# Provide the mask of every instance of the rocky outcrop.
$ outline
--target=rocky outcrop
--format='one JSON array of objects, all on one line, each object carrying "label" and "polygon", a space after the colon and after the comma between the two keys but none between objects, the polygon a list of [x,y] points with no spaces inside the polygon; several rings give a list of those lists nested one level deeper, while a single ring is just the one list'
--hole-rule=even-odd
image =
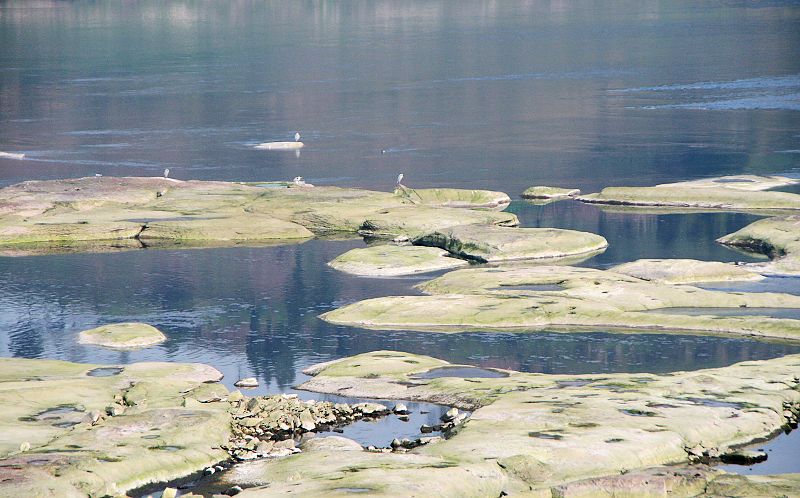
[{"label": "rocky outcrop", "polygon": [[[646,280],[610,271],[575,267],[518,265],[492,268],[472,268],[453,271],[418,286],[426,296],[395,296],[370,299],[354,303],[321,315],[322,319],[333,323],[379,329],[420,330],[459,332],[474,330],[514,330],[522,332],[535,332],[543,329],[573,331],[595,330],[685,332],[800,340],[800,320],[772,318],[758,315],[723,316],[711,308],[736,309],[758,307],[800,308],[800,296],[775,293],[741,293],[706,290],[687,285],[675,285]],[[658,313],[669,308],[709,308],[708,314],[694,315]]]},{"label": "rocky outcrop", "polygon": [[587,258],[603,251],[608,245],[607,241],[601,236],[592,233],[550,228],[510,228],[473,224],[456,226],[430,232],[412,239],[413,244],[441,248],[461,258],[482,262],[492,262],[525,259],[556,259],[581,256]]},{"label": "rocky outcrop", "polygon": [[5,254],[23,254],[70,250],[110,250],[150,247],[195,246],[299,242],[329,232],[364,233],[380,237],[415,236],[428,231],[466,223],[514,225],[519,223],[514,215],[486,209],[503,209],[509,197],[502,193],[474,190],[435,189],[419,192],[416,199],[391,193],[280,182],[268,184],[201,181],[183,181],[159,177],[92,177],[76,179],[25,182],[0,189],[0,250]]},{"label": "rocky outcrop", "polygon": [[579,200],[589,203],[618,205],[639,207],[697,208],[701,209],[758,211],[767,210],[800,210],[800,195],[791,193],[766,190],[799,183],[796,179],[774,176],[739,175],[657,185],[653,187],[608,187],[597,193],[579,196]]},{"label": "rocky outcrop", "polygon": [[573,198],[580,195],[581,191],[578,189],[572,189],[556,187],[542,186],[533,186],[525,190],[521,195],[522,198],[527,199],[557,200]]},{"label": "rocky outcrop", "polygon": [[364,276],[395,276],[429,272],[467,266],[469,262],[449,256],[448,252],[442,249],[407,245],[375,245],[365,248],[359,248],[348,251],[327,264],[333,268],[347,273]]},{"label": "rocky outcrop", "polygon": [[[322,448],[282,460],[256,462],[239,476],[254,483],[269,476],[269,487],[245,489],[242,496],[267,497],[289,492],[310,496],[326,496],[349,489],[376,495],[499,496],[617,496],[626,491],[632,496],[694,496],[705,488],[723,490],[725,496],[748,496],[733,491],[736,484],[754,490],[784,490],[797,480],[785,478],[730,476],[707,467],[688,467],[694,459],[692,451],[701,446],[706,453],[721,454],[729,447],[773,434],[784,427],[795,426],[800,408],[800,359],[797,355],[773,360],[746,362],[723,368],[661,375],[646,374],[545,375],[510,372],[508,378],[456,378],[420,379],[417,374],[449,364],[432,358],[399,352],[379,351],[332,362],[317,370],[316,376],[300,387],[304,389],[357,396],[408,399],[438,402],[445,398],[476,409],[452,438],[398,455]],[[229,478],[236,482],[236,471]]]},{"label": "rocky outcrop", "polygon": [[774,274],[800,275],[800,216],[792,216],[776,217],[759,220],[731,234],[725,236],[717,240],[719,243],[749,251],[764,254],[770,257],[772,261],[768,263],[760,263],[748,264],[747,267],[759,272]]},{"label": "rocky outcrop", "polygon": [[154,327],[143,323],[119,323],[117,324],[111,324],[83,331],[79,333],[78,340],[80,343],[97,345],[115,349],[139,349],[155,345],[165,341],[166,337],[161,331]]}]

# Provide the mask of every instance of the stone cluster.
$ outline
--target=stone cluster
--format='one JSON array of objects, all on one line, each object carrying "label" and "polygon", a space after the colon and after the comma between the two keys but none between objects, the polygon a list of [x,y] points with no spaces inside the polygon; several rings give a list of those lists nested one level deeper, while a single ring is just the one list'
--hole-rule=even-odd
[{"label": "stone cluster", "polygon": [[295,439],[305,433],[331,430],[358,420],[379,418],[390,413],[390,409],[380,403],[365,403],[351,404],[299,399],[296,395],[278,395],[267,397],[254,397],[250,398],[234,394],[229,397],[230,409],[232,417],[232,436],[229,445],[225,448],[234,459],[241,460],[250,460],[261,457],[284,456],[301,451],[295,447]]}]

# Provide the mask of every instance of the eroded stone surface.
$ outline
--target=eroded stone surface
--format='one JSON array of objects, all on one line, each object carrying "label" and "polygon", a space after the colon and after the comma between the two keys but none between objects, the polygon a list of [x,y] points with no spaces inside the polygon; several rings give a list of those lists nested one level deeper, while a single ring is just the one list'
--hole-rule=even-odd
[{"label": "eroded stone surface", "polygon": [[773,260],[768,263],[761,263],[747,264],[748,267],[760,272],[777,274],[800,275],[800,216],[794,216],[775,217],[759,220],[733,233],[718,239],[720,243],[750,251],[768,255]]},{"label": "eroded stone surface", "polygon": [[[412,375],[449,364],[433,358],[398,352],[382,351],[351,357],[310,370],[317,375],[300,387],[317,392],[450,403],[477,409],[452,438],[402,454],[377,454],[355,451],[313,451],[278,461],[255,462],[243,477],[253,482],[269,480],[269,487],[245,490],[243,496],[278,496],[288,492],[305,496],[328,496],[346,488],[380,496],[499,496],[501,492],[533,496],[593,496],[609,496],[608,490],[643,492],[659,497],[658,491],[673,490],[669,496],[692,496],[709,482],[723,489],[729,479],[756,486],[758,480],[740,476],[715,480],[724,474],[705,468],[698,473],[677,468],[677,476],[659,476],[665,464],[688,464],[692,458],[688,449],[700,447],[709,452],[771,434],[796,419],[800,404],[800,356],[741,363],[726,368],[668,374],[610,374],[580,375],[581,385],[573,383],[579,376],[512,373],[506,378],[461,379],[457,378],[415,379]],[[765,489],[785,489],[790,480],[761,479]],[[726,400],[724,406],[703,401]]]},{"label": "eroded stone surface", "polygon": [[158,344],[166,340],[166,336],[156,328],[150,325],[142,323],[120,323],[106,325],[88,330],[79,333],[79,343],[98,345],[118,349],[136,349],[143,348]]},{"label": "eroded stone surface", "polygon": [[[453,271],[418,286],[428,296],[392,296],[364,300],[323,314],[320,318],[333,323],[380,329],[428,330],[448,332],[475,330],[502,330],[533,331],[545,329],[570,331],[593,330],[625,330],[722,334],[800,340],[800,320],[771,318],[759,316],[719,316],[712,314],[695,316],[644,312],[658,309],[679,307],[708,308],[775,307],[800,308],[800,296],[774,293],[741,293],[706,290],[686,285],[675,285],[643,280],[611,271],[577,267],[520,265],[494,268],[472,268]],[[531,285],[558,285],[562,290],[528,290]]]},{"label": "eroded stone surface", "polygon": [[[226,403],[217,401],[187,406],[186,399],[193,399],[195,390],[204,390],[222,377],[219,371],[204,365],[156,363],[140,363],[127,366],[114,376],[89,376],[89,372],[98,366],[46,360],[0,359],[0,459],[0,496],[94,496],[115,495],[148,483],[176,479],[228,457],[220,447],[229,438],[230,420]],[[227,392],[223,386],[216,384],[217,388]]]},{"label": "eroded stone surface", "polygon": [[513,228],[473,224],[455,226],[426,233],[412,240],[413,244],[441,248],[459,257],[482,262],[492,262],[525,259],[556,259],[577,256],[591,256],[602,252],[608,245],[606,239],[596,234],[571,230],[548,228]]},{"label": "eroded stone surface", "polygon": [[26,182],[0,189],[0,243],[6,255],[18,249],[21,253],[34,253],[45,248],[61,249],[66,248],[97,250],[176,244],[183,246],[262,243],[266,241],[302,241],[320,234],[335,232],[356,233],[363,230],[373,236],[391,237],[416,235],[431,230],[467,223],[516,225],[518,221],[513,214],[483,209],[487,206],[503,209],[505,194],[492,192],[439,189],[432,193],[422,191],[423,202],[392,193],[330,187],[303,188],[293,184],[272,183],[266,189],[253,184],[206,181],[182,181],[157,177],[93,177],[76,179]]},{"label": "eroded stone surface", "polygon": [[800,210],[800,195],[785,192],[767,191],[769,189],[799,183],[796,179],[774,176],[739,175],[657,185],[653,187],[606,187],[601,192],[577,197],[581,201],[591,203],[649,207],[658,206],[680,208],[726,209],[727,210]]},{"label": "eroded stone surface", "polygon": [[573,189],[556,187],[542,186],[533,186],[525,190],[521,195],[522,198],[527,199],[547,199],[551,200],[572,198],[580,195],[581,191],[578,189]]},{"label": "eroded stone surface", "polygon": [[612,267],[611,271],[631,276],[645,280],[670,284],[688,284],[706,282],[744,281],[756,281],[765,278],[741,265],[710,261],[702,261],[687,259],[642,259]]},{"label": "eroded stone surface", "polygon": [[467,266],[469,262],[448,256],[449,252],[436,248],[406,245],[376,245],[371,247],[353,249],[337,257],[327,264],[336,269],[348,273],[365,276],[393,276],[415,274]]}]

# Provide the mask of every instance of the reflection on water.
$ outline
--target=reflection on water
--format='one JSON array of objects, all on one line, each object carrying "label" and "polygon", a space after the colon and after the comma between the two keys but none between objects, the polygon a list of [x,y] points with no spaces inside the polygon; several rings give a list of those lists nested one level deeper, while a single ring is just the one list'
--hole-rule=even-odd
[{"label": "reflection on water", "polygon": [[[782,0],[709,2],[646,0],[552,2],[479,0],[370,0],[294,2],[267,0],[128,2],[123,5],[85,1],[18,0],[0,3],[0,151],[26,154],[24,161],[0,157],[0,185],[35,178],[93,175],[158,174],[169,166],[177,179],[274,180],[304,176],[308,181],[390,189],[398,172],[405,172],[409,186],[482,186],[517,194],[532,184],[575,186],[587,192],[609,185],[648,185],[703,176],[748,172],[776,173],[799,168],[800,156],[779,152],[796,150],[799,125],[794,107],[797,95],[800,5]],[[289,139],[299,129],[307,146],[300,155],[252,150],[252,143]]]},{"label": "reflection on water", "polygon": [[[350,248],[364,246],[362,241],[311,241],[304,244],[261,248],[201,249],[180,251],[143,250],[102,254],[76,254],[0,259],[0,279],[4,284],[0,299],[0,355],[64,359],[83,362],[122,363],[145,360],[197,361],[211,364],[225,373],[228,386],[242,377],[257,376],[262,385],[247,394],[267,394],[284,390],[306,378],[299,370],[314,363],[379,349],[392,349],[436,356],[452,362],[533,372],[570,373],[637,371],[658,372],[729,365],[739,360],[769,358],[800,351],[800,346],[737,339],[679,335],[570,334],[538,332],[533,334],[495,333],[440,334],[396,331],[374,331],[330,325],[316,318],[319,313],[361,299],[385,295],[416,293],[412,286],[428,277],[378,279],[353,277],[329,268],[324,263]],[[76,342],[78,332],[107,322],[144,321],[162,329],[169,339],[161,345],[141,351],[113,351]],[[657,230],[639,230],[629,243],[637,247],[653,247]],[[612,224],[605,224],[605,235],[610,237]]]},{"label": "reflection on water", "polygon": [[[28,179],[103,175],[159,175],[168,166],[174,178],[267,181],[303,176],[312,183],[391,189],[400,171],[412,187],[441,186],[497,189],[515,196],[533,184],[577,187],[588,193],[609,185],[648,185],[723,174],[796,172],[800,166],[797,144],[800,128],[796,110],[800,6],[782,0],[713,2],[645,0],[552,2],[506,2],[490,0],[214,1],[69,2],[21,1],[0,2],[0,152],[0,186]],[[399,349],[479,366],[556,373],[667,371],[715,366],[800,352],[800,347],[751,340],[680,335],[433,333],[380,332],[328,325],[317,314],[366,297],[411,293],[419,278],[361,279],[336,272],[324,264],[362,241],[312,242],[291,246],[0,258],[0,355],[105,363],[146,360],[201,361],[223,370],[229,386],[240,377],[255,376],[262,382],[257,394],[274,393],[304,379],[299,371],[309,364],[378,349]],[[682,257],[720,261],[753,260],[713,242],[758,218],[743,214],[624,214],[567,201],[538,207],[516,201],[511,207],[526,225],[572,228],[603,234],[612,245],[584,264],[603,267],[635,259]],[[76,343],[77,331],[118,321],[144,321],[165,330],[167,342],[144,351],[118,352]],[[300,154],[253,150],[253,143],[290,139],[299,129],[307,146]]]},{"label": "reflection on water", "polygon": [[609,246],[604,253],[589,260],[585,265],[605,267],[637,259],[649,259],[686,258],[710,261],[760,261],[753,256],[736,251],[715,242],[717,238],[735,231],[761,218],[755,215],[740,213],[652,214],[635,210],[614,210],[574,201],[564,201],[543,205],[537,205],[521,201],[514,201],[508,210],[518,216],[523,226],[564,228],[599,233],[608,239]]}]

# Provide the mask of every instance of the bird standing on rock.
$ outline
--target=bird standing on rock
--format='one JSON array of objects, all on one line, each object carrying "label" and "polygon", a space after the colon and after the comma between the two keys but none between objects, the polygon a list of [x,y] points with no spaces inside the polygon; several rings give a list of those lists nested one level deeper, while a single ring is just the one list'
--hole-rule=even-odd
[{"label": "bird standing on rock", "polygon": [[170,169],[168,168],[166,168],[163,174],[164,178],[168,178],[170,171]]},{"label": "bird standing on rock", "polygon": [[300,133],[298,132],[296,132],[294,136],[295,142],[299,142],[301,137]]}]

